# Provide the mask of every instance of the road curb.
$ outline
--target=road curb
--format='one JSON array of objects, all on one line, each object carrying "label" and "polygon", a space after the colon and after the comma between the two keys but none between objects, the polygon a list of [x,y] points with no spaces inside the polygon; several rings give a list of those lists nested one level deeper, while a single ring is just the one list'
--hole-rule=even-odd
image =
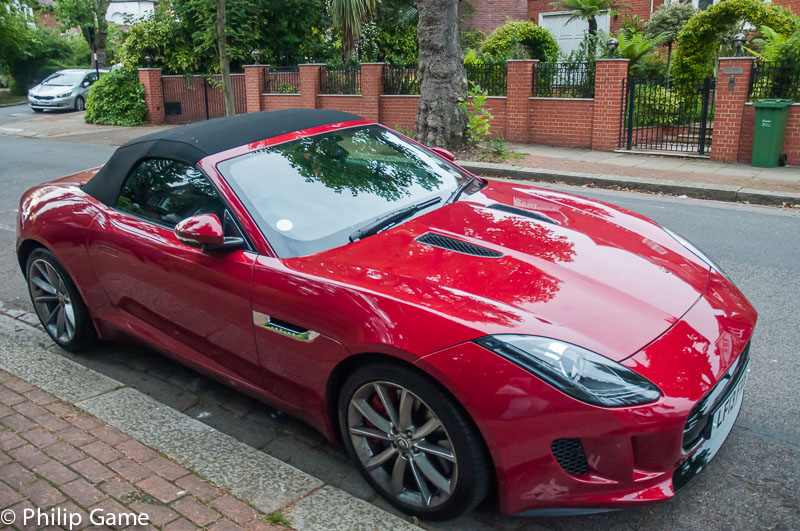
[{"label": "road curb", "polygon": [[420,528],[376,506],[329,485],[289,464],[245,444],[222,432],[94,370],[85,367],[55,352],[53,344],[40,328],[31,324],[32,313],[9,309],[0,301],[0,363],[1,369],[27,381],[86,412],[227,490],[266,514],[279,510],[290,517],[294,530],[314,530],[329,526],[333,529],[412,530]]},{"label": "road curb", "polygon": [[622,188],[698,198],[732,202],[746,202],[754,204],[786,206],[791,205],[800,205],[800,193],[758,190],[729,185],[722,185],[649,178],[643,178],[523,167],[507,164],[467,161],[455,161],[462,167],[475,174],[490,177],[501,177],[540,182],[560,182],[577,186],[592,185],[604,188]]}]

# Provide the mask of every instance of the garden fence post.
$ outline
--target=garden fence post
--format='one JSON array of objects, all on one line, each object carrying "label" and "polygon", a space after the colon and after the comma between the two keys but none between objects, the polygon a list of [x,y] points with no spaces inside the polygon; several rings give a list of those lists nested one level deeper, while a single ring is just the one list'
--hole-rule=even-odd
[{"label": "garden fence post", "polygon": [[383,75],[384,63],[363,63],[361,66],[361,84],[362,106],[359,113],[366,119],[380,122],[380,97],[383,92]]},{"label": "garden fence post", "polygon": [[533,75],[539,60],[508,60],[507,65],[506,108],[505,140],[513,142],[520,142],[524,143],[529,141],[529,126],[532,111],[530,101],[532,95]]},{"label": "garden fence post", "polygon": [[326,68],[325,63],[313,63],[309,64],[303,64],[299,65],[300,75],[300,91],[301,95],[300,107],[305,108],[317,108],[317,97],[320,91],[320,71]]},{"label": "garden fence post", "polygon": [[265,92],[266,78],[269,66],[267,65],[244,65],[245,80],[246,108],[247,113],[262,111],[261,99],[261,95]]},{"label": "garden fence post", "polygon": [[163,93],[162,76],[162,68],[140,68],[138,71],[139,80],[143,84],[145,91],[145,99],[146,111],[145,120],[148,124],[155,125],[160,125],[165,123],[164,97]]},{"label": "garden fence post", "polygon": [[751,70],[754,57],[728,57],[719,59],[718,78],[715,91],[715,98],[713,126],[711,137],[710,157],[714,160],[733,162],[738,162],[745,105],[749,96]]},{"label": "garden fence post", "polygon": [[600,59],[596,61],[595,82],[595,94],[593,106],[592,133],[591,146],[593,150],[608,151],[613,151],[619,147],[620,133],[623,118],[624,98],[624,82],[627,77],[628,59],[620,58],[613,59]]}]

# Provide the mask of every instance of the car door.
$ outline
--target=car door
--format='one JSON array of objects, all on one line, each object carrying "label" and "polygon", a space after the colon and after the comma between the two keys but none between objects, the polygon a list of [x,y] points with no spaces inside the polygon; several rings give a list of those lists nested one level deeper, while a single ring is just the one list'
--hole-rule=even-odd
[{"label": "car door", "polygon": [[98,78],[96,73],[90,71],[84,78],[78,88],[81,94],[88,92],[92,84],[97,81]]},{"label": "car door", "polygon": [[223,220],[227,235],[245,237],[233,215],[207,176],[194,166],[170,159],[146,159],[138,164],[127,177],[114,207],[106,209],[94,219],[88,252],[99,280],[122,323],[171,351],[217,370],[234,373],[247,381],[257,372],[258,362],[252,323],[251,294],[252,272],[256,254],[248,248],[210,252],[204,252],[179,241],[173,231],[175,225],[184,218],[203,213],[213,213]]}]

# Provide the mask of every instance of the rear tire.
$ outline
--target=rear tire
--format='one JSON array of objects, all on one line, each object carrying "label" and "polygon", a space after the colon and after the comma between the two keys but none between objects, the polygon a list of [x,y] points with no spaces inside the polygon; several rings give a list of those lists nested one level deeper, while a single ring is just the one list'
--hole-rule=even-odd
[{"label": "rear tire", "polygon": [[96,334],[87,309],[75,285],[63,267],[49,250],[38,248],[29,255],[26,267],[26,275],[31,301],[42,325],[50,337],[61,347],[72,352],[80,351],[95,341]]},{"label": "rear tire", "polygon": [[378,493],[398,509],[423,519],[434,520],[452,519],[475,508],[486,496],[490,485],[491,471],[481,436],[460,404],[433,380],[411,368],[391,363],[375,363],[358,368],[343,384],[338,403],[339,419],[343,440],[348,452],[364,477]]}]

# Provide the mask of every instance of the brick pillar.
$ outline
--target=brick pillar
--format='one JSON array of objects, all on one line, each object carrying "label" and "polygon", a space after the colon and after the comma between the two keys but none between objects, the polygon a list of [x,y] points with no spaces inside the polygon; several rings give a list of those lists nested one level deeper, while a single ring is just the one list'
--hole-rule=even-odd
[{"label": "brick pillar", "polygon": [[593,150],[610,151],[617,149],[622,118],[623,92],[623,80],[627,77],[628,59],[601,59],[596,61],[595,86],[592,125],[592,139],[591,146]]},{"label": "brick pillar", "polygon": [[715,91],[715,110],[710,157],[714,160],[737,162],[738,158],[744,110],[748,95],[753,57],[728,57],[719,59],[718,79]]},{"label": "brick pillar", "polygon": [[303,64],[299,65],[300,75],[300,94],[301,92],[300,105],[303,108],[317,108],[317,96],[320,90],[320,70],[325,69],[326,65],[322,63],[315,63],[313,64]]},{"label": "brick pillar", "polygon": [[361,88],[362,102],[359,114],[366,119],[378,122],[380,121],[380,97],[383,92],[383,71],[384,63],[363,63],[361,66]]},{"label": "brick pillar", "polygon": [[529,142],[529,126],[531,113],[530,104],[530,98],[532,94],[532,82],[534,70],[538,64],[538,60],[507,60],[507,85],[506,108],[505,140],[513,142]]},{"label": "brick pillar", "polygon": [[155,125],[159,125],[165,123],[164,99],[162,81],[162,72],[161,68],[140,68],[138,71],[139,80],[144,85],[145,91],[145,95],[146,113],[145,120],[148,124]]},{"label": "brick pillar", "polygon": [[261,104],[261,96],[265,91],[265,77],[269,70],[269,65],[244,65],[245,80],[246,102],[246,113],[262,111]]}]

